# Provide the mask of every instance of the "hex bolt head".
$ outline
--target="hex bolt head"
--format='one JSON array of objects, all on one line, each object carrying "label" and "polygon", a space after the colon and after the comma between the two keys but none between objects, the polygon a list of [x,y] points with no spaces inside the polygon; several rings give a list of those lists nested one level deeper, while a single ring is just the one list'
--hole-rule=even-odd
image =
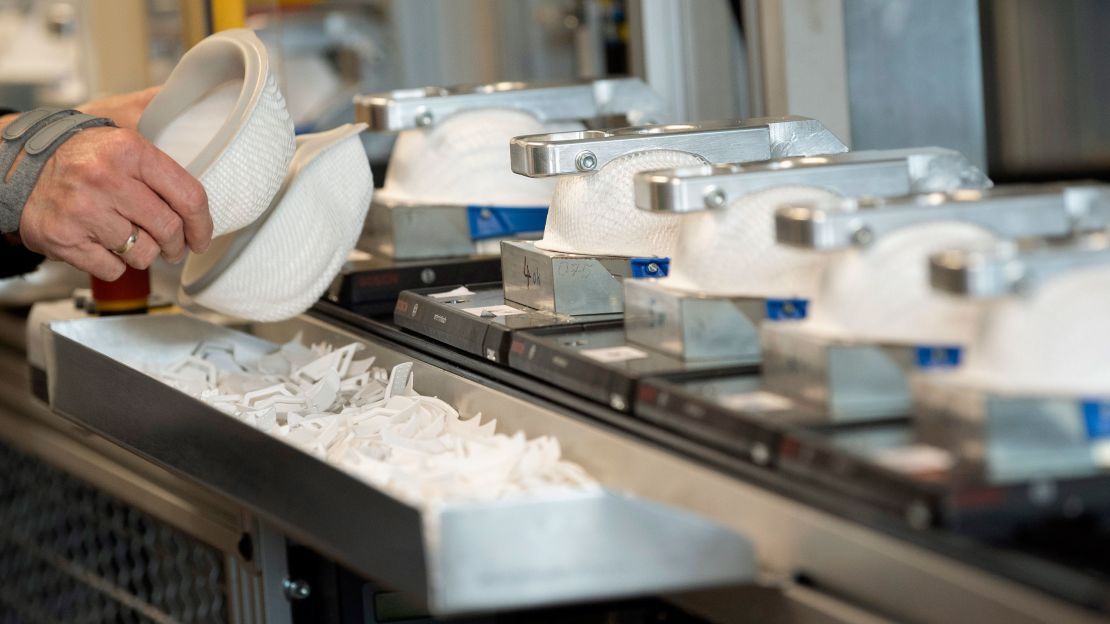
[{"label": "hex bolt head", "polygon": [[928,529],[932,522],[932,513],[927,504],[922,501],[918,500],[910,504],[906,511],[906,519],[909,525],[915,529],[920,530]]},{"label": "hex bolt head", "polygon": [[577,154],[575,162],[576,168],[580,171],[589,171],[595,169],[597,165],[597,159],[594,153],[587,150],[585,150]]},{"label": "hex bolt head", "polygon": [[610,406],[614,409],[619,411],[623,411],[627,407],[626,403],[624,399],[620,394],[612,393],[610,397]]},{"label": "hex bolt head", "polygon": [[308,598],[311,594],[311,589],[307,582],[297,579],[284,578],[282,582],[283,592],[287,599],[291,601],[298,601]]},{"label": "hex bolt head", "polygon": [[435,271],[431,268],[424,268],[420,274],[420,278],[423,284],[431,285],[436,279],[436,275]]},{"label": "hex bolt head", "polygon": [[721,189],[717,187],[711,187],[704,193],[704,202],[707,208],[713,209],[722,207],[726,204],[727,197],[726,193]]},{"label": "hex bolt head", "polygon": [[654,274],[659,272],[660,268],[658,264],[653,262],[646,265],[646,272],[649,273]]},{"label": "hex bolt head", "polygon": [[427,110],[418,111],[414,119],[416,126],[421,128],[431,126],[434,120],[434,117],[431,111]]},{"label": "hex bolt head", "polygon": [[766,445],[762,443],[755,443],[752,447],[750,453],[752,461],[758,465],[765,466],[770,462],[770,451]]},{"label": "hex bolt head", "polygon": [[854,244],[860,246],[868,246],[874,239],[874,235],[871,229],[865,226],[855,229],[851,236],[851,239]]}]

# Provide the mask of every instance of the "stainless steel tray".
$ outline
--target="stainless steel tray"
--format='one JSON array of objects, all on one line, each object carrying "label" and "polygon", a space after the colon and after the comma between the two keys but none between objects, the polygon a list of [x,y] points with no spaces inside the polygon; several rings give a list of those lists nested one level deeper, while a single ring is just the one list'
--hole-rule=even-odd
[{"label": "stainless steel tray", "polygon": [[[295,538],[364,575],[421,598],[435,614],[451,614],[653,594],[751,581],[757,573],[753,547],[742,535],[682,510],[605,489],[593,493],[514,499],[482,504],[454,504],[436,511],[423,511],[404,503],[145,374],[144,367],[178,360],[202,341],[232,342],[246,353],[272,350],[273,342],[183,315],[76,320],[51,324],[46,350],[51,405],[57,412],[143,456],[239,502]],[[415,361],[417,389],[455,403],[464,415],[480,411],[489,417],[508,416],[503,422],[533,435],[544,432],[543,422],[560,420],[559,415],[533,403],[485,387],[421,361]],[[309,318],[290,323],[258,326],[253,332],[275,340],[286,340],[300,329],[310,341],[348,342],[359,339]],[[380,364],[388,366],[413,359],[380,344],[367,345]],[[591,447],[588,442],[569,440],[563,444],[567,457],[590,467],[592,457],[575,454]]]}]

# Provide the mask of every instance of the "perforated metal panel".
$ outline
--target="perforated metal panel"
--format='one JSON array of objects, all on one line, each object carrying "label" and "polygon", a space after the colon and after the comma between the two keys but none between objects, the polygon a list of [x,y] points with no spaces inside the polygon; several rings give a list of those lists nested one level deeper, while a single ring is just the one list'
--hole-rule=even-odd
[{"label": "perforated metal panel", "polygon": [[42,622],[87,623],[222,623],[228,621],[224,560],[220,552],[61,471],[5,445],[0,445],[0,624]]}]

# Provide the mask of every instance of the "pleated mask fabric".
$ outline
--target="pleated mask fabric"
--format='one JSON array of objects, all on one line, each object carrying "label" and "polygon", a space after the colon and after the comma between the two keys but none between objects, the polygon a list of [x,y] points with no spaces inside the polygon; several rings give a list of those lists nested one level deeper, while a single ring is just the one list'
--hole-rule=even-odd
[{"label": "pleated mask fabric", "polygon": [[678,241],[670,267],[670,276],[662,280],[665,285],[682,290],[720,296],[775,297],[813,297],[817,292],[824,267],[831,255],[778,245],[775,239],[774,213],[779,207],[790,204],[803,204],[832,199],[839,195],[820,188],[803,186],[782,186],[748,194],[735,199],[727,208],[686,215],[681,220]]},{"label": "pleated mask fabric", "polygon": [[253,237],[214,281],[192,297],[195,303],[227,315],[258,321],[276,321],[293,317],[311,307],[329,286],[358,240],[373,191],[372,173],[358,133],[366,126],[347,125],[331,131],[299,137],[297,153],[290,168],[286,182],[270,211],[252,227],[217,239],[206,254],[190,256],[183,275],[183,282],[190,282],[209,269],[215,260],[232,248],[236,238],[253,232]]},{"label": "pleated mask fabric", "polygon": [[459,112],[446,118],[430,128],[411,129],[400,132],[394,146],[380,197],[417,204],[476,205],[515,207],[549,206],[554,188],[554,181],[547,179],[534,179],[512,173],[510,162],[510,140],[518,136],[582,129],[582,125],[573,122],[544,124],[529,113],[510,109],[482,109]]},{"label": "pleated mask fabric", "polygon": [[941,221],[905,227],[886,234],[869,247],[841,254],[827,270],[818,296],[811,304],[811,323],[816,327],[850,339],[874,342],[920,345],[967,345],[973,339],[983,307],[980,302],[948,295],[932,290],[928,276],[928,259],[931,254],[950,248],[981,247],[992,244],[996,239],[989,231],[978,226],[962,222]]},{"label": "pleated mask fabric", "polygon": [[964,374],[969,381],[993,390],[1014,393],[1053,394],[1101,397],[1110,393],[1110,316],[1110,267],[1098,267],[1072,271],[1049,280],[1027,295],[1005,298],[989,305],[976,338],[968,351]]},{"label": "pleated mask fabric", "polygon": [[270,70],[265,48],[252,31],[237,29],[212,35],[194,46],[180,61],[159,93],[145,110],[139,125],[140,132],[197,178],[205,188],[214,227],[214,236],[221,236],[247,226],[264,213],[281,186],[295,149],[294,130],[284,99]]},{"label": "pleated mask fabric", "polygon": [[556,185],[542,240],[537,242],[537,247],[550,251],[567,253],[640,257],[672,257],[682,216],[648,212],[635,207],[633,178],[639,172],[706,164],[705,160],[691,153],[669,150],[648,150],[624,155],[612,160],[594,173],[560,176]]}]

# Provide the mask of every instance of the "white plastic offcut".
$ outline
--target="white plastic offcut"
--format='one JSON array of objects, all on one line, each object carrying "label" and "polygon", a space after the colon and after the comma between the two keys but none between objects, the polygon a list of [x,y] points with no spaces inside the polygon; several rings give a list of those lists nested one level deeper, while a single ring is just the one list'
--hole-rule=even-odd
[{"label": "white plastic offcut", "polygon": [[1099,267],[1072,271],[1054,278],[1024,296],[1013,296],[990,305],[985,312],[981,329],[968,351],[966,364],[960,374],[968,381],[985,389],[1011,393],[1060,395],[1086,397],[1104,397],[1110,395],[1110,315],[1110,268]]},{"label": "white plastic offcut", "polygon": [[612,160],[595,173],[559,176],[548,215],[543,239],[535,244],[541,249],[564,253],[642,257],[669,257],[673,255],[682,216],[647,212],[635,206],[633,179],[635,175],[643,171],[693,166],[706,164],[705,160],[691,153],[669,150],[650,150],[628,154]]},{"label": "white plastic offcut", "polygon": [[811,326],[847,339],[901,344],[962,346],[970,343],[974,337],[983,306],[980,302],[937,292],[930,287],[928,275],[928,259],[931,254],[947,248],[982,247],[994,242],[994,236],[982,227],[960,222],[934,222],[911,226],[891,232],[868,247],[843,254],[827,269],[819,296],[811,304]]},{"label": "white plastic offcut", "polygon": [[204,39],[184,55],[157,96],[149,104],[139,123],[140,132],[200,180],[206,191],[214,228],[215,237],[246,227],[264,213],[281,186],[295,149],[294,128],[281,93],[270,71],[266,49],[250,30],[237,29],[222,32]]},{"label": "white plastic offcut", "polygon": [[380,197],[401,202],[430,205],[472,205],[518,207],[549,206],[554,188],[554,181],[529,178],[514,174],[511,169],[509,144],[512,137],[582,128],[577,124],[544,124],[527,112],[507,109],[484,109],[459,112],[446,118],[432,127],[401,131],[395,144]]},{"label": "white plastic offcut", "polygon": [[737,198],[726,209],[708,211],[684,216],[670,268],[670,275],[661,282],[679,290],[718,296],[739,297],[813,297],[819,287],[824,268],[831,259],[829,254],[800,250],[777,244],[775,238],[774,212],[779,207],[790,204],[818,202],[836,197],[835,193],[815,187],[783,186],[753,193]]},{"label": "white plastic offcut", "polygon": [[283,185],[266,214],[249,227],[215,239],[207,253],[190,256],[182,275],[181,299],[221,313],[256,321],[274,321],[290,318],[309,308],[322,294],[338,272],[358,240],[373,191],[372,174],[358,134],[366,128],[365,124],[348,124],[330,131],[298,137],[296,152]]},{"label": "white plastic offcut", "polygon": [[449,502],[489,501],[523,495],[549,494],[553,491],[596,489],[597,485],[582,468],[562,459],[558,440],[552,437],[526,438],[520,431],[510,435],[497,431],[497,421],[478,414],[464,418],[451,404],[415,391],[412,363],[402,363],[389,370],[375,366],[375,356],[355,358],[364,345],[353,343],[337,348],[329,344],[304,345],[296,339],[257,359],[243,356],[223,343],[200,343],[192,354],[168,365],[150,366],[150,374],[257,429],[281,439],[413,505],[426,508]]}]

